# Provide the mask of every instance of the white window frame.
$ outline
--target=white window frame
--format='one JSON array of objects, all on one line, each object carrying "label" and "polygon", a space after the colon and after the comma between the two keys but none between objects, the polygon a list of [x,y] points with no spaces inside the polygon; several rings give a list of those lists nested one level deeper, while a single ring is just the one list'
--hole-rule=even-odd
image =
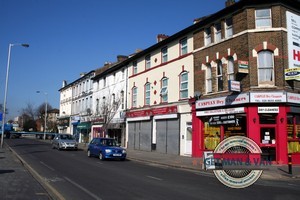
[{"label": "white window frame", "polygon": [[187,38],[184,38],[180,40],[180,55],[184,55],[188,53],[188,47]]},{"label": "white window frame", "polygon": [[146,83],[145,86],[145,105],[150,105],[150,99],[151,93],[150,89],[151,87],[150,83]]},{"label": "white window frame", "polygon": [[[188,98],[188,72],[184,72],[180,74],[180,99],[184,99]],[[183,79],[184,76],[186,76],[186,80]],[[186,85],[185,87],[183,86]],[[187,95],[184,95],[185,94]]]},{"label": "white window frame", "polygon": [[212,43],[211,33],[211,29],[209,26],[207,29],[206,27],[204,32],[205,36],[205,46],[206,46]]},{"label": "white window frame", "polygon": [[132,107],[137,107],[137,87],[133,87],[132,90]]},{"label": "white window frame", "polygon": [[[271,51],[267,50],[263,50],[263,51],[258,52],[257,59],[257,63],[258,71],[257,69],[258,77],[258,85],[261,86],[266,86],[266,85],[270,86],[274,86],[275,82],[274,65],[274,53]],[[263,74],[262,71],[267,71],[267,70],[271,72],[269,73],[267,73]],[[271,66],[267,66],[268,58]],[[263,55],[264,53],[268,53],[264,55]],[[266,56],[270,56],[271,57],[266,57]],[[268,54],[270,55],[267,55]],[[263,56],[265,57],[262,57]],[[262,59],[264,60],[261,60]]]},{"label": "white window frame", "polygon": [[[272,26],[272,19],[271,10],[270,8],[267,8],[263,9],[259,9],[255,10],[255,22],[256,28],[271,28]],[[263,12],[265,11],[269,11],[269,15],[258,16],[258,12]],[[262,24],[258,23],[261,22],[263,21],[264,23]],[[265,23],[266,23],[267,24],[263,24]]]},{"label": "white window frame", "polygon": [[161,81],[161,89],[160,93],[161,97],[161,102],[168,102],[168,78],[163,78]]},{"label": "white window frame", "polygon": [[220,22],[218,23],[216,23],[214,27],[215,31],[215,41],[216,43],[221,41],[222,39],[222,32],[221,34],[222,27]]},{"label": "white window frame", "polygon": [[165,47],[161,49],[162,59],[162,63],[164,63],[168,61],[168,47]]},{"label": "white window frame", "polygon": [[228,80],[235,80],[235,76],[233,75],[235,75],[234,70],[234,61],[233,57],[229,57],[228,59],[227,70],[227,74]]},{"label": "white window frame", "polygon": [[216,75],[217,91],[219,92],[224,90],[223,72],[223,67],[222,62],[220,59],[217,63]]},{"label": "white window frame", "polygon": [[208,93],[212,93],[212,69],[210,64],[207,64],[206,67],[206,91],[207,95]]},{"label": "white window frame", "polygon": [[226,30],[225,33],[226,33],[225,36],[227,38],[229,38],[233,36],[233,25],[232,18],[227,18],[225,21]]},{"label": "white window frame", "polygon": [[133,74],[137,74],[137,62],[135,61],[132,63],[133,67]]},{"label": "white window frame", "polygon": [[151,68],[151,55],[147,55],[145,58],[145,68],[146,70]]}]

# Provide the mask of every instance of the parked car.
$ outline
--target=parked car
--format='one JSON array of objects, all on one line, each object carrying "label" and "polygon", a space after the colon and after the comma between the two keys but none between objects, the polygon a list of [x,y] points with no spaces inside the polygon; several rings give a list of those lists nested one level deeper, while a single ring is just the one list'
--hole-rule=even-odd
[{"label": "parked car", "polygon": [[59,150],[64,149],[70,149],[77,150],[78,148],[78,144],[75,139],[71,134],[57,134],[52,141],[52,148],[55,149],[55,148]]},{"label": "parked car", "polygon": [[117,144],[116,140],[112,138],[93,138],[91,142],[90,142],[88,146],[87,153],[88,157],[95,156],[99,157],[100,160],[111,159],[116,159],[125,160],[127,155],[126,150],[118,145]]}]

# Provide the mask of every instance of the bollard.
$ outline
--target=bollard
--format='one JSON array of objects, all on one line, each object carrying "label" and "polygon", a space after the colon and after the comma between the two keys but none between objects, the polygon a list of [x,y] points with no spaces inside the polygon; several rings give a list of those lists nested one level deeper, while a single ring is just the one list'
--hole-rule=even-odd
[{"label": "bollard", "polygon": [[288,173],[291,174],[292,174],[292,155],[290,154],[288,154]]}]

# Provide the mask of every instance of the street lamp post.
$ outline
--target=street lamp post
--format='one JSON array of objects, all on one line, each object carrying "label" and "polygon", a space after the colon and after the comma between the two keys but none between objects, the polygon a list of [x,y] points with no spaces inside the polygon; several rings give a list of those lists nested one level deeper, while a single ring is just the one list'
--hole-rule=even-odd
[{"label": "street lamp post", "polygon": [[[46,133],[47,121],[47,103],[48,105],[47,100],[47,95],[49,95],[45,92],[43,92],[45,95],[45,113],[44,122],[45,120],[44,125],[44,134],[43,138],[45,141],[46,137]],[[42,93],[42,91],[35,91],[38,93]]]},{"label": "street lamp post", "polygon": [[5,125],[6,111],[6,104],[7,98],[8,86],[9,72],[10,66],[10,62],[11,48],[14,46],[22,46],[28,48],[29,46],[29,44],[9,44],[8,53],[7,67],[6,71],[6,75],[5,90],[4,98],[3,109],[2,127],[1,144],[1,148],[3,148],[3,141],[5,129]]}]

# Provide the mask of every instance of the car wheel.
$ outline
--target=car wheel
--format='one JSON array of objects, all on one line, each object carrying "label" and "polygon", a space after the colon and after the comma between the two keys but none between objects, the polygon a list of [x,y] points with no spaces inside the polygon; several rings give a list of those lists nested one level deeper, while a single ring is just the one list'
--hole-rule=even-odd
[{"label": "car wheel", "polygon": [[102,153],[100,151],[99,158],[101,160],[105,160],[105,159]]},{"label": "car wheel", "polygon": [[60,152],[61,149],[60,144],[58,144],[57,148]]},{"label": "car wheel", "polygon": [[91,154],[89,149],[87,152],[87,156],[90,157],[91,157]]},{"label": "car wheel", "polygon": [[55,145],[53,143],[52,145],[52,149],[55,149]]}]

